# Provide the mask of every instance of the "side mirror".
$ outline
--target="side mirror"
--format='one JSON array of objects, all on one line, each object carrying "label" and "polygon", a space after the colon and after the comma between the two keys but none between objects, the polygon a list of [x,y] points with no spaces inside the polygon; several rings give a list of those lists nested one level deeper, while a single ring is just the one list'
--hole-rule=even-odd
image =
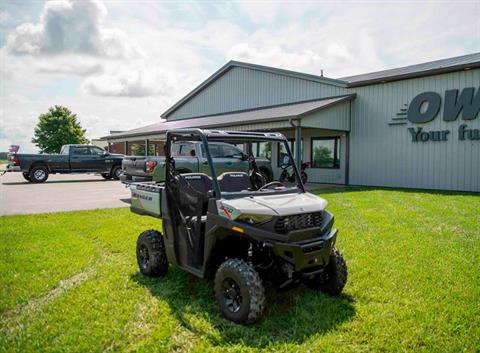
[{"label": "side mirror", "polygon": [[241,159],[243,161],[247,161],[249,158],[250,157],[246,154],[242,154]]},{"label": "side mirror", "polygon": [[104,151],[103,154],[105,156],[109,156],[110,154],[108,151]]}]

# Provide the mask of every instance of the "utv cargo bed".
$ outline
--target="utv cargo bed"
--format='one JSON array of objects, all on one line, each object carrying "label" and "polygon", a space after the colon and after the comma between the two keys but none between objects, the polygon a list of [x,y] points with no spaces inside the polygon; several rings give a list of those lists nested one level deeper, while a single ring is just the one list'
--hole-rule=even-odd
[{"label": "utv cargo bed", "polygon": [[146,182],[141,183],[136,183],[130,184],[131,196],[131,211],[135,213],[145,215],[149,215],[154,217],[161,218],[162,215],[161,210],[161,205],[162,193],[164,189],[164,183]]}]

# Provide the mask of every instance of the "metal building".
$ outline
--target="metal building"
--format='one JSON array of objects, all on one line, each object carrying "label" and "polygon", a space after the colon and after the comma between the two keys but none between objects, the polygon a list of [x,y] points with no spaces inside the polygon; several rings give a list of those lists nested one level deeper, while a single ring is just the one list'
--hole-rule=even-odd
[{"label": "metal building", "polygon": [[[165,131],[172,128],[191,127],[214,128],[230,130],[281,131],[289,138],[297,160],[309,161],[311,165],[307,171],[310,181],[325,183],[471,191],[480,192],[480,53],[467,55],[400,68],[336,79],[234,61],[229,62],[161,115],[166,121],[105,137],[111,146],[121,146],[126,153],[132,154],[132,146],[142,145],[147,154],[160,154]],[[277,145],[267,149],[275,172],[279,174],[280,152]],[[266,153],[258,145],[255,154]]]}]

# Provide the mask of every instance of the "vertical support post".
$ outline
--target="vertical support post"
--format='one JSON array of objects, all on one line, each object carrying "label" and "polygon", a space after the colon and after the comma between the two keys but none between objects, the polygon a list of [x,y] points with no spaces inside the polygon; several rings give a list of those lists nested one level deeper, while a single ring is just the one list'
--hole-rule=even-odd
[{"label": "vertical support post", "polygon": [[299,169],[301,168],[302,154],[301,143],[302,139],[301,132],[301,125],[300,120],[297,120],[297,123],[295,127],[295,161]]},{"label": "vertical support post", "polygon": [[351,133],[347,132],[345,134],[345,185],[349,185],[350,169],[350,134]]},{"label": "vertical support post", "polygon": [[149,150],[149,141],[147,138],[145,141],[145,156],[148,156]]},{"label": "vertical support post", "polygon": [[111,148],[111,143],[109,142],[107,142],[107,151],[110,152]]},{"label": "vertical support post", "polygon": [[124,144],[124,154],[127,155],[128,155],[128,141],[125,141]]}]

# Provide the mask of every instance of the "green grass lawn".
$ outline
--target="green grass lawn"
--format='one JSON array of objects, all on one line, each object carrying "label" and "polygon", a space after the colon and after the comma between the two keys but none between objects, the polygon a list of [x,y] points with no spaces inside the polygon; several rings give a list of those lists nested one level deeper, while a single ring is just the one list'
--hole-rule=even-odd
[{"label": "green grass lawn", "polygon": [[342,296],[335,298],[311,291],[303,286],[280,294],[269,288],[265,318],[255,326],[244,327],[225,321],[217,310],[212,283],[196,279],[173,267],[165,279],[150,279],[139,275],[135,260],[135,240],[142,230],[161,227],[157,220],[132,214],[126,209],[117,209],[23,216],[0,217],[0,351],[32,352],[55,351],[101,352],[106,351],[184,352],[199,351],[234,352],[243,351],[316,352],[393,351],[479,352],[480,329],[480,195],[352,188],[344,192],[328,191],[323,194],[336,217],[336,225],[340,230],[337,246],[343,252],[349,267],[349,279]]}]

